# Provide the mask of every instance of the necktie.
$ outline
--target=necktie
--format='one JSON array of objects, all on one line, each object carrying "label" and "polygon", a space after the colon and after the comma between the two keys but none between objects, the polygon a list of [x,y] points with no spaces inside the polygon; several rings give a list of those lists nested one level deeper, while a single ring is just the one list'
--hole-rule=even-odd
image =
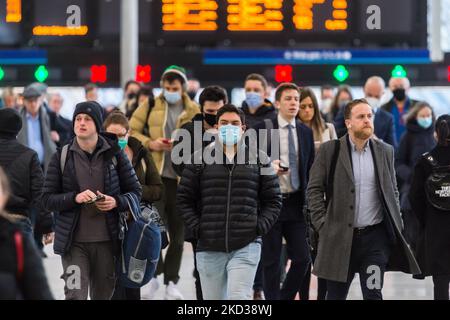
[{"label": "necktie", "polygon": [[293,125],[288,125],[288,133],[289,155],[289,167],[290,171],[291,185],[294,190],[298,190],[300,186],[300,182],[298,166],[297,161],[297,153],[295,148],[295,144],[292,129],[294,129]]}]

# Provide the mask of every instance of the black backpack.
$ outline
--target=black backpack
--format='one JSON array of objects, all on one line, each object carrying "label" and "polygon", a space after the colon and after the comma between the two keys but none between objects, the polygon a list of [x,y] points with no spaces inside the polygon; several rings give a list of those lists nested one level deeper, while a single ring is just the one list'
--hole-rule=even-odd
[{"label": "black backpack", "polygon": [[424,157],[431,166],[432,167],[432,171],[430,175],[427,179],[425,183],[425,190],[427,198],[430,204],[435,208],[439,210],[446,211],[450,211],[450,166],[440,166],[430,153],[426,153]]}]

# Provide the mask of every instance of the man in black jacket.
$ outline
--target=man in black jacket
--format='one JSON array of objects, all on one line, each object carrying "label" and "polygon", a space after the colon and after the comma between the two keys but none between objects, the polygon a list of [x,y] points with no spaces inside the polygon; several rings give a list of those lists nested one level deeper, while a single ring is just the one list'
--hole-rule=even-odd
[{"label": "man in black jacket", "polygon": [[191,229],[198,240],[196,257],[198,270],[200,275],[204,300],[219,299],[251,299],[253,282],[261,252],[261,237],[268,232],[277,219],[281,205],[281,197],[277,178],[269,164],[265,165],[269,161],[256,160],[255,156],[241,138],[245,127],[245,116],[241,110],[232,105],[225,105],[217,113],[218,141],[205,147],[204,154],[213,156],[214,161],[205,157],[203,165],[196,164],[198,153],[193,155],[193,163],[185,166],[177,194],[177,207],[187,226]]},{"label": "man in black jacket", "polygon": [[140,200],[142,190],[133,168],[126,155],[120,149],[115,135],[100,133],[102,125],[102,117],[101,106],[95,102],[83,102],[76,105],[73,118],[75,137],[70,143],[52,157],[47,173],[43,194],[43,202],[46,208],[56,212],[55,217],[56,223],[54,252],[61,255],[64,272],[63,277],[66,283],[65,290],[66,299],[86,300],[89,288],[91,300],[110,299],[114,289],[115,257],[118,247],[118,212],[128,211],[128,204],[124,193],[134,193]]},{"label": "man in black jacket", "polygon": [[[11,193],[5,209],[10,213],[22,216],[21,224],[27,234],[32,235],[31,214],[31,209],[40,207],[44,178],[42,169],[40,165],[37,153],[33,150],[23,145],[17,141],[17,136],[22,127],[22,121],[18,112],[13,109],[0,109],[0,166],[3,167],[10,181]],[[52,220],[51,213],[39,210],[43,216],[40,220],[50,222],[41,226],[44,236],[46,244],[52,242]]]},{"label": "man in black jacket", "polygon": [[[203,140],[203,136],[206,131],[212,134],[218,131],[215,127],[216,121],[216,116],[219,109],[228,102],[228,97],[225,89],[219,86],[209,86],[202,91],[199,98],[201,112],[194,117],[191,122],[187,123],[180,128],[186,131],[187,135],[184,137],[188,138],[191,146],[191,153],[202,150],[211,142],[207,140]],[[201,288],[200,279],[197,268],[197,263],[195,257],[197,242],[191,231],[185,225],[185,241],[191,242],[194,253],[194,272],[196,291],[197,300],[203,300]],[[177,175],[181,176],[184,168],[184,163],[177,164],[173,163],[173,167],[177,174]],[[175,140],[172,155],[172,159],[177,156],[183,156],[182,152],[177,155],[177,146],[180,142],[180,140]],[[201,143],[196,143],[195,139],[199,139]],[[198,151],[196,148],[197,144],[199,146]]]},{"label": "man in black jacket", "polygon": [[395,134],[396,141],[399,142],[403,133],[406,129],[406,116],[410,110],[414,107],[417,101],[410,98],[408,94],[411,86],[409,79],[405,77],[392,77],[389,81],[389,88],[393,95],[392,99],[381,107],[384,110],[392,114],[393,118],[394,118]]},{"label": "man in black jacket", "polygon": [[276,118],[277,112],[273,104],[268,99],[267,90],[268,84],[266,79],[261,74],[251,74],[246,77],[244,88],[246,97],[242,104],[242,109],[246,118],[246,125],[247,129],[254,128],[257,124],[266,119],[271,119]]}]

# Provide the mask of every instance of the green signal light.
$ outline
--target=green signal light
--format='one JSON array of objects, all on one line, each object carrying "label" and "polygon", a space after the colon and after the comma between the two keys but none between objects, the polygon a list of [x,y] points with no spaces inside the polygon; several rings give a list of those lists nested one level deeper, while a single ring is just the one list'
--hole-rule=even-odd
[{"label": "green signal light", "polygon": [[3,68],[0,67],[0,81],[3,80],[5,73],[3,69]]},{"label": "green signal light", "polygon": [[48,77],[49,73],[46,67],[42,65],[36,69],[34,76],[35,75],[36,80],[40,82],[44,82]]},{"label": "green signal light", "polygon": [[392,71],[392,77],[397,78],[405,78],[407,77],[407,73],[406,69],[402,66],[400,65],[396,65]]},{"label": "green signal light", "polygon": [[349,72],[344,65],[340,65],[338,66],[337,66],[333,73],[335,79],[339,82],[343,82],[348,79],[349,75]]}]

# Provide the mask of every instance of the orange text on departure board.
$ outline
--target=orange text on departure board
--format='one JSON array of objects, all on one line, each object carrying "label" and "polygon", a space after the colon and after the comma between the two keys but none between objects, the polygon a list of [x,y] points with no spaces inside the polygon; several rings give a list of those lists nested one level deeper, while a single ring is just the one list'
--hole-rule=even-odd
[{"label": "orange text on departure board", "polygon": [[283,0],[228,0],[228,4],[227,11],[228,15],[227,20],[228,25],[227,28],[231,31],[283,31],[283,16],[282,12]]},{"label": "orange text on departure board", "polygon": [[[293,21],[296,29],[303,30],[313,30],[314,20],[313,6],[316,5],[323,4],[326,0],[294,0],[294,14]],[[348,29],[347,14],[348,0],[332,0],[333,11],[331,19],[327,19],[325,22],[325,29],[331,31],[346,30]]]},{"label": "orange text on departure board", "polygon": [[6,3],[6,22],[10,23],[14,23],[21,22],[22,18],[21,9],[21,0],[7,0]]},{"label": "orange text on departure board", "polygon": [[217,2],[213,0],[162,0],[162,22],[163,30],[168,31],[214,31],[218,29],[217,22],[218,16],[216,11],[218,7]]}]

